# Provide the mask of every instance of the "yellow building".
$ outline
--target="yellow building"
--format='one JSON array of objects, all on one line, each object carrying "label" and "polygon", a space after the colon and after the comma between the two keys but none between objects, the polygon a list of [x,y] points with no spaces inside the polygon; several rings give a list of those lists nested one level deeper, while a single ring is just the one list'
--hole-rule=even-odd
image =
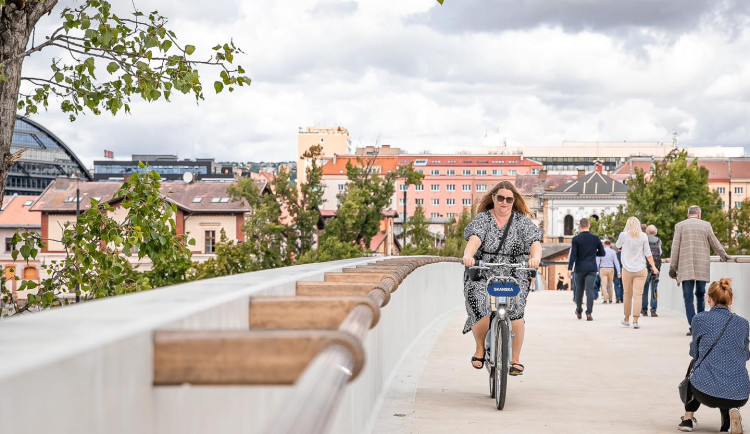
[{"label": "yellow building", "polygon": [[300,128],[298,135],[297,168],[297,178],[298,186],[306,182],[307,178],[306,170],[308,165],[303,158],[303,154],[312,146],[318,144],[322,146],[322,156],[319,164],[322,166],[336,154],[341,155],[345,155],[350,153],[351,140],[347,129],[340,126],[335,127],[314,127]]}]

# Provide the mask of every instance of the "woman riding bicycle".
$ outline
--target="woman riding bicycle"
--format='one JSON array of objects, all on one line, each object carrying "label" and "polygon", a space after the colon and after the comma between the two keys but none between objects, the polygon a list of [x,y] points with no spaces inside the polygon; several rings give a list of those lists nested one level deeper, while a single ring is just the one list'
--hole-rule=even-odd
[{"label": "woman riding bicycle", "polygon": [[[530,219],[533,215],[512,183],[508,181],[502,181],[483,197],[477,208],[478,213],[464,231],[464,237],[468,242],[463,255],[463,264],[468,267],[474,266],[476,261],[516,263],[528,260],[528,267],[537,268],[540,263],[542,252],[541,242],[542,232]],[[474,368],[480,369],[484,366],[485,339],[489,326],[490,304],[486,286],[488,277],[480,274],[479,279],[474,281],[469,278],[469,272],[464,273],[464,293],[468,318],[463,330],[464,334],[472,330],[476,343],[476,351],[471,360]],[[516,276],[521,290],[518,304],[508,312],[513,331],[512,355],[510,375],[522,375],[524,368],[519,362],[524,335],[524,311],[531,281],[531,271],[518,271]],[[502,246],[500,246],[506,224],[510,224]]]}]

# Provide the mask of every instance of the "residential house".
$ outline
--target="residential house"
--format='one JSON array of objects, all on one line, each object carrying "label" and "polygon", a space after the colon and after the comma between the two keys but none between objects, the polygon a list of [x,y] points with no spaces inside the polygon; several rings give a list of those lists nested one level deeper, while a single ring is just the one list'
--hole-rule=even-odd
[{"label": "residential house", "polygon": [[27,263],[19,258],[14,262],[12,255],[11,239],[17,231],[31,231],[39,233],[41,228],[40,214],[29,210],[38,196],[22,196],[14,195],[5,197],[0,215],[0,252],[0,260],[7,280],[5,286],[21,298],[25,298],[25,294],[16,293],[20,282],[15,280],[16,276],[23,280],[32,280],[39,283],[40,269],[40,259],[31,260]]}]

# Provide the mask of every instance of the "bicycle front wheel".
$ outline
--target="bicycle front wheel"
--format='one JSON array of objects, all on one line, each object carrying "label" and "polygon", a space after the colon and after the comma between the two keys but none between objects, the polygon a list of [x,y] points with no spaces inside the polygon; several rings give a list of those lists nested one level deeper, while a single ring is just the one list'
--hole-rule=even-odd
[{"label": "bicycle front wheel", "polygon": [[503,410],[505,402],[509,365],[510,333],[509,327],[507,321],[500,320],[498,326],[498,332],[496,335],[495,349],[496,347],[495,358],[495,400],[497,410]]}]

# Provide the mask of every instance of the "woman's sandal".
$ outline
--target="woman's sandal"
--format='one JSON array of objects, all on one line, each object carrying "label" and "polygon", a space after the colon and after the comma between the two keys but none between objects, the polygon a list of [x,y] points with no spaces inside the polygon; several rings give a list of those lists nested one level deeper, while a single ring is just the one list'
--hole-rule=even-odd
[{"label": "woman's sandal", "polygon": [[[485,358],[481,358],[475,357],[473,356],[471,359],[472,367],[474,367],[476,369],[482,369],[486,360]],[[475,360],[476,361],[481,362],[481,365],[479,366],[474,365]]]},{"label": "woman's sandal", "polygon": [[509,375],[513,376],[517,376],[522,375],[525,369],[524,365],[519,363],[511,363],[510,369],[509,371]]}]

